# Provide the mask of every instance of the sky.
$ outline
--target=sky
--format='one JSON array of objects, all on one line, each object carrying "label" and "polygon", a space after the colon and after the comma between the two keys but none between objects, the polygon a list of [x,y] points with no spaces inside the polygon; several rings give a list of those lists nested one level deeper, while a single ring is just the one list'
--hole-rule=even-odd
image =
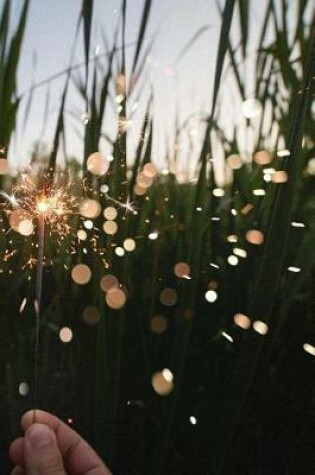
[{"label": "sky", "polygon": [[[156,124],[155,155],[164,155],[166,151],[167,135],[170,127],[174,127],[174,121],[176,113],[183,119],[194,113],[209,110],[211,86],[211,72],[213,68],[220,24],[219,15],[214,3],[206,0],[160,0],[153,3],[147,35],[147,42],[155,36],[155,43],[146,66],[147,70],[147,80],[144,87],[153,87],[155,99],[154,104],[154,117]],[[43,118],[48,85],[37,88],[32,101],[25,128],[23,122],[27,100],[27,93],[32,83],[36,84],[52,76],[68,67],[71,49],[75,34],[76,24],[81,6],[81,0],[69,0],[62,2],[55,0],[32,0],[19,69],[18,84],[18,91],[23,97],[18,133],[13,145],[12,163],[21,164],[28,160],[35,141],[43,140],[49,148],[57,112],[60,102],[60,96],[65,77],[51,81],[49,87],[49,123],[43,135]],[[107,38],[112,39],[120,8],[120,0],[95,0],[91,55],[97,48],[101,56],[104,51],[104,44],[101,38],[101,31],[105,32]],[[143,0],[128,1],[126,36],[126,44],[136,41]],[[77,123],[84,110],[84,105],[72,90],[70,94],[66,112],[75,128],[79,128],[73,115],[77,115]],[[201,27],[207,27],[192,47],[176,65],[175,62],[180,52]],[[73,133],[67,147],[68,154],[78,156],[82,153],[78,138]],[[76,50],[74,64],[79,64],[83,58],[83,43],[79,40]],[[13,0],[15,10],[17,13],[22,1]],[[135,49],[129,47],[126,54],[131,57]],[[82,75],[85,68],[81,68]]]},{"label": "sky", "polygon": [[[154,44],[146,63],[142,95],[129,138],[131,152],[135,148],[142,118],[146,108],[148,95],[152,87],[154,94],[154,160],[160,167],[164,166],[170,143],[174,144],[175,122],[183,123],[189,116],[209,114],[211,104],[213,81],[221,21],[215,0],[153,0],[146,40],[147,45],[154,36]],[[55,79],[36,89],[25,121],[25,116],[28,103],[28,91],[32,84],[38,84],[64,70],[68,67],[77,22],[81,7],[82,0],[32,0],[18,73],[18,92],[23,97],[19,116],[18,129],[11,147],[10,161],[13,166],[21,166],[29,161],[35,143],[39,141],[50,151],[65,75]],[[106,49],[102,34],[112,41],[120,10],[121,0],[95,0],[91,48],[91,58],[98,50],[100,63],[105,60],[102,55]],[[84,104],[75,91],[75,86],[72,81],[66,106],[67,139],[66,154],[82,160],[82,115],[85,109]],[[126,44],[136,41],[143,5],[143,0],[129,0],[127,11]],[[226,113],[226,122],[232,127],[240,114],[240,103],[236,100],[232,84],[227,83],[221,88],[224,101],[223,109]],[[252,58],[259,29],[262,9],[266,7],[266,0],[252,2],[251,35],[249,46],[249,59]],[[190,140],[195,141],[197,150],[202,138],[202,123],[192,122]],[[80,64],[83,58],[83,42],[80,36],[75,52],[74,64]],[[105,132],[114,137],[115,131],[115,116],[113,112],[108,118]],[[181,52],[196,33],[203,31],[185,54],[177,61]],[[250,83],[251,69],[245,63],[243,71],[248,75],[247,94],[251,98],[252,88]],[[48,121],[44,128],[43,121],[48,90],[49,94]],[[12,0],[13,12],[17,14],[23,0]],[[189,166],[189,151],[183,150],[184,166]],[[131,46],[127,50],[127,63],[131,59],[135,49]],[[235,26],[232,34],[237,44],[239,34]],[[135,106],[135,99],[130,97],[129,111]],[[109,146],[105,144],[104,153],[110,153]],[[83,76],[83,67],[76,70]],[[237,24],[237,13],[232,24]]]}]

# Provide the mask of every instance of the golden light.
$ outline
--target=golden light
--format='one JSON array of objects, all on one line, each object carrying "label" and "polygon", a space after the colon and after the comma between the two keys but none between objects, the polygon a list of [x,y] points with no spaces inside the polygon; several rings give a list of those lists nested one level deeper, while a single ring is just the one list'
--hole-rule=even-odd
[{"label": "golden light", "polygon": [[277,157],[282,158],[291,156],[290,155],[290,151],[288,149],[284,149],[282,150],[278,150],[277,153]]},{"label": "golden light", "polygon": [[85,230],[80,229],[80,230],[77,231],[77,238],[81,241],[85,241],[87,238],[87,234]]},{"label": "golden light", "polygon": [[264,196],[266,195],[266,191],[263,189],[254,189],[253,191],[253,195],[256,196]]},{"label": "golden light", "polygon": [[175,275],[179,278],[187,278],[190,274],[190,267],[187,263],[183,262],[178,262],[174,267],[174,271]]},{"label": "golden light", "polygon": [[308,353],[313,356],[315,356],[315,347],[312,345],[308,343],[304,343],[303,346],[304,351]]},{"label": "golden light", "polygon": [[272,158],[271,154],[267,151],[263,150],[255,153],[253,158],[254,162],[258,164],[259,165],[266,165],[270,163],[272,159]]},{"label": "golden light", "polygon": [[152,231],[154,232],[149,233],[148,238],[151,240],[156,240],[158,238],[158,234],[159,235],[157,231]]},{"label": "golden light", "polygon": [[93,229],[94,226],[93,221],[89,220],[85,220],[84,223],[83,222],[85,228],[89,230]]},{"label": "golden light", "polygon": [[88,157],[87,164],[87,170],[94,175],[99,177],[102,176],[106,174],[109,168],[109,163],[106,158],[102,156],[103,155],[99,152],[95,152]]},{"label": "golden light", "polygon": [[150,323],[150,325],[152,333],[159,334],[163,333],[167,328],[168,324],[167,320],[164,316],[160,315],[157,315],[153,317]]},{"label": "golden light", "polygon": [[72,330],[68,327],[64,327],[60,329],[59,334],[59,338],[63,343],[67,343],[71,342],[73,338],[73,334]]},{"label": "golden light", "polygon": [[236,325],[246,330],[247,329],[249,329],[251,325],[251,320],[245,315],[241,313],[236,313],[233,318],[234,320],[235,325]]},{"label": "golden light", "polygon": [[119,257],[123,257],[125,254],[125,249],[123,247],[119,246],[118,245],[115,249],[115,254]]},{"label": "golden light", "polygon": [[33,234],[34,228],[32,221],[28,219],[23,219],[19,224],[18,229],[19,233],[24,236],[29,236]]},{"label": "golden light", "polygon": [[269,329],[267,324],[261,321],[258,320],[253,323],[253,329],[258,333],[261,335],[265,335],[267,334]]},{"label": "golden light", "polygon": [[231,243],[235,243],[239,240],[238,239],[237,235],[233,234],[227,236],[227,241]]},{"label": "golden light", "polygon": [[125,305],[127,298],[125,292],[120,288],[111,288],[106,294],[105,300],[106,300],[107,305],[111,308],[116,310],[120,309]]},{"label": "golden light", "polygon": [[247,257],[247,253],[245,249],[235,247],[234,249],[233,247],[233,252],[236,256],[240,257],[245,258]]},{"label": "golden light", "polygon": [[[153,374],[151,382],[154,390],[157,394],[161,396],[165,396],[171,393],[174,387],[173,377],[170,381],[168,372],[166,373],[165,374],[165,370],[162,370]],[[166,380],[165,376],[166,374],[167,378]],[[168,369],[167,371],[171,373]]]},{"label": "golden light", "polygon": [[119,284],[118,280],[114,275],[110,274],[107,274],[101,278],[100,282],[100,286],[103,292],[107,292],[111,290],[111,289],[118,288]]},{"label": "golden light", "polygon": [[164,368],[162,371],[162,374],[165,380],[169,382],[173,381],[174,379],[174,377],[172,373],[168,368]]},{"label": "golden light", "polygon": [[103,229],[106,234],[111,235],[115,235],[118,230],[118,226],[116,222],[114,221],[105,221],[103,225]]},{"label": "golden light", "polygon": [[100,318],[100,314],[99,309],[95,306],[90,305],[85,308],[82,313],[82,318],[85,324],[86,323],[88,325],[95,325],[99,322]]},{"label": "golden light", "polygon": [[160,301],[161,303],[166,306],[172,306],[176,304],[178,299],[178,297],[177,293],[174,289],[170,288],[164,288],[160,293],[160,297],[159,295]]},{"label": "golden light", "polygon": [[233,266],[234,266],[238,265],[239,261],[238,257],[234,255],[229,255],[227,259],[228,263]]},{"label": "golden light", "polygon": [[218,296],[217,292],[214,290],[208,290],[205,294],[205,298],[209,303],[213,303],[217,300]]},{"label": "golden light", "polygon": [[132,252],[134,251],[136,247],[136,243],[135,243],[134,239],[130,238],[128,238],[124,240],[123,245],[124,249],[128,252]]},{"label": "golden light", "polygon": [[103,214],[104,218],[111,221],[116,219],[118,214],[118,213],[117,209],[111,206],[105,208]]},{"label": "golden light", "polygon": [[87,265],[83,264],[78,264],[72,269],[71,274],[72,280],[76,283],[80,285],[85,285],[91,280],[92,274],[91,270],[90,269]]},{"label": "golden light", "polygon": [[84,218],[93,219],[97,218],[100,215],[101,211],[101,206],[99,202],[93,199],[85,199],[81,202],[80,207],[80,213]]},{"label": "golden light", "polygon": [[261,231],[254,229],[252,229],[247,231],[245,237],[248,242],[255,245],[259,245],[263,244],[264,240],[264,235]]},{"label": "golden light", "polygon": [[37,208],[38,212],[44,214],[48,212],[50,210],[51,206],[49,199],[45,197],[40,197],[37,203]]},{"label": "golden light", "polygon": [[29,392],[29,386],[26,382],[22,382],[19,384],[19,388],[18,390],[20,395],[22,396],[26,396]]},{"label": "golden light", "polygon": [[212,192],[213,196],[218,197],[222,197],[226,194],[225,193],[224,189],[220,188],[214,188]]}]

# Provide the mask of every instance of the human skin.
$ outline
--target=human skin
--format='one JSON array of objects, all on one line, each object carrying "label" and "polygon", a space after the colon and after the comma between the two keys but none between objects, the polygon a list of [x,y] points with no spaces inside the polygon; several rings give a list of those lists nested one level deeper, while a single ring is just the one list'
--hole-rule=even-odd
[{"label": "human skin", "polygon": [[82,437],[67,425],[55,416],[45,411],[36,410],[34,423],[34,411],[29,411],[22,416],[21,422],[21,426],[24,432],[24,437],[17,438],[11,444],[9,450],[10,455],[15,467],[10,475],[44,475],[48,474],[55,475],[111,475],[111,473],[96,453]]}]

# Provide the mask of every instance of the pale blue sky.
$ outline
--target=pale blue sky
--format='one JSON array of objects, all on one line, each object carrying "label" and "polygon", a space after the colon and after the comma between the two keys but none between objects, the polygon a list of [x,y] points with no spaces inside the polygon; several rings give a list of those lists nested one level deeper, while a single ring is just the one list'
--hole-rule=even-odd
[{"label": "pale blue sky", "polygon": [[[209,109],[211,85],[211,71],[213,67],[220,23],[218,12],[213,2],[205,0],[154,0],[147,35],[149,40],[156,32],[156,40],[148,66],[148,83],[152,82],[155,94],[155,107],[156,131],[162,144],[161,153],[165,153],[165,138],[167,131],[174,123],[175,111],[178,106],[183,119],[191,113]],[[20,66],[20,72],[18,84],[19,92],[23,92],[29,88],[33,77],[36,83],[55,74],[68,66],[75,28],[81,5],[81,0],[31,0],[31,7]],[[19,164],[27,159],[33,142],[39,139],[41,134],[44,105],[47,88],[42,86],[36,91],[26,129],[19,135],[14,148]],[[108,38],[112,40],[120,6],[120,0],[96,0],[95,5],[92,44],[92,51],[99,46],[101,52],[105,50],[100,35],[102,29]],[[137,37],[139,21],[143,4],[143,0],[133,0],[128,2],[126,42],[133,42]],[[48,146],[60,99],[60,91],[65,78],[52,81],[50,87],[50,113],[51,121],[44,138]],[[174,63],[180,51],[194,34],[202,27],[208,25],[212,27],[202,34],[191,49],[174,68]],[[84,105],[70,92],[67,110],[73,114],[78,114]],[[74,137],[68,144],[68,154],[81,155],[81,146]],[[82,44],[80,40],[76,52],[76,59],[79,63],[82,59]],[[36,55],[36,70],[31,66]],[[128,54],[132,54],[134,49],[128,48]],[[18,5],[22,2],[14,0]],[[155,153],[159,153],[158,146]]]},{"label": "pale blue sky", "polygon": [[[149,89],[152,85],[154,92],[154,111],[155,133],[154,153],[155,161],[162,166],[167,148],[167,136],[173,133],[176,113],[178,111],[181,122],[194,113],[208,113],[210,109],[213,79],[220,28],[220,19],[215,0],[153,0],[149,26],[147,33],[147,42],[156,33],[156,40],[147,67],[147,80],[143,87]],[[32,79],[37,83],[66,68],[68,64],[77,21],[81,6],[81,0],[31,0],[31,7],[19,71],[18,86],[19,93],[29,89]],[[64,83],[64,77],[50,83],[49,121],[43,135],[42,125],[47,87],[38,88],[34,95],[26,129],[22,128],[22,119],[25,111],[21,108],[18,133],[12,148],[11,163],[20,164],[27,162],[34,142],[41,140],[50,148],[59,105],[61,89]],[[95,0],[92,42],[92,52],[98,46],[103,53],[104,47],[100,33],[104,31],[108,39],[112,40],[122,0]],[[67,153],[80,159],[82,155],[82,145],[78,136],[73,133],[74,129],[83,131],[80,116],[84,109],[84,104],[75,93],[72,86],[67,104],[68,130]],[[128,0],[126,43],[133,42],[137,36],[140,17],[142,12],[143,0]],[[233,86],[227,82],[221,91],[225,103],[223,110],[229,119],[237,122],[240,112],[240,105],[233,91]],[[261,26],[259,20],[267,0],[254,1],[252,3],[251,38],[249,50],[253,51],[255,47],[254,41]],[[209,26],[175,67],[174,62],[182,49],[198,30],[205,26]],[[76,51],[76,61],[81,62],[83,53],[82,41],[79,41]],[[130,135],[130,142],[134,141],[140,124],[135,117],[134,133]],[[107,132],[115,131],[111,124],[115,118],[114,114],[108,118]],[[197,143],[202,134],[202,128],[197,123],[197,134],[193,139]],[[15,11],[21,6],[23,0],[11,0]],[[236,44],[238,33],[235,16],[234,21],[233,37]],[[251,96],[250,74],[248,74],[247,95]],[[145,100],[139,106],[138,116],[142,117]],[[36,55],[36,70],[32,69],[33,59]],[[250,65],[244,65],[246,72],[250,73]],[[129,48],[126,55],[132,55],[133,49]],[[145,89],[142,98],[147,97]],[[129,108],[133,106],[131,97]],[[26,104],[24,99],[22,106]]]}]

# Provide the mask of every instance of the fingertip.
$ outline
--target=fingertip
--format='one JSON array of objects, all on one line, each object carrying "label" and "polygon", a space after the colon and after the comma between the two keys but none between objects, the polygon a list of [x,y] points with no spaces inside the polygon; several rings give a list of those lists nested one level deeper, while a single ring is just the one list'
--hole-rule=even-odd
[{"label": "fingertip", "polygon": [[23,447],[24,442],[23,437],[21,437],[16,439],[10,444],[9,449],[9,454],[12,461],[15,465],[20,466],[24,466],[24,445]]},{"label": "fingertip", "polygon": [[37,409],[32,409],[23,414],[22,418],[21,419],[21,426],[24,432],[25,431],[33,424],[36,423],[43,423],[49,426],[50,426],[54,431],[56,423],[55,421],[56,417],[51,414],[45,411]]}]

